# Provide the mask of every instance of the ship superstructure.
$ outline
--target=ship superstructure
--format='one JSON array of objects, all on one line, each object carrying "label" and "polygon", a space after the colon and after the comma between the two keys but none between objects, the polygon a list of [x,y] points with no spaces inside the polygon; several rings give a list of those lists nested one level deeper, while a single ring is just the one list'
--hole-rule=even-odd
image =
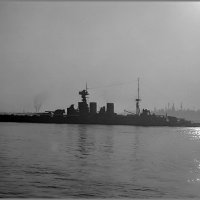
[{"label": "ship superstructure", "polygon": [[88,105],[87,99],[89,94],[88,89],[86,84],[86,88],[83,90],[79,91],[79,95],[81,96],[81,100],[82,101],[78,102],[78,108],[76,109],[74,108],[74,104],[73,104],[68,108],[67,109],[67,117],[69,121],[73,121],[75,122],[76,120],[81,121],[89,120],[89,119],[93,121],[98,118],[99,122],[100,120],[100,118],[109,116],[110,117],[114,115],[115,115],[114,110],[114,103],[107,103],[106,106],[102,106],[98,112],[97,109],[97,102],[89,102],[89,104]]}]

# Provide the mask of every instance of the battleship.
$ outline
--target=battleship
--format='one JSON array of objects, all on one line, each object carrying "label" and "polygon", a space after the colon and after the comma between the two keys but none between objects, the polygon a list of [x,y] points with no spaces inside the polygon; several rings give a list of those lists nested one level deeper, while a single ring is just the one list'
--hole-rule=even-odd
[{"label": "battleship", "polygon": [[79,92],[80,97],[81,95],[81,100],[78,104],[78,108],[74,108],[74,104],[67,108],[67,114],[64,109],[58,109],[54,111],[46,111],[42,113],[20,114],[0,114],[0,122],[10,122],[33,123],[49,123],[72,124],[91,124],[114,125],[123,125],[146,126],[162,126],[185,127],[199,127],[200,125],[199,123],[195,123],[184,119],[166,115],[156,115],[152,113],[148,109],[144,109],[140,112],[140,103],[141,99],[139,93],[139,78],[138,81],[138,85],[137,98],[135,99],[136,105],[136,114],[125,110],[127,114],[126,115],[118,114],[114,112],[114,103],[107,103],[106,106],[101,107],[99,111],[97,111],[97,102],[90,102],[88,103],[87,99],[89,94],[88,89],[86,83],[86,88]]}]

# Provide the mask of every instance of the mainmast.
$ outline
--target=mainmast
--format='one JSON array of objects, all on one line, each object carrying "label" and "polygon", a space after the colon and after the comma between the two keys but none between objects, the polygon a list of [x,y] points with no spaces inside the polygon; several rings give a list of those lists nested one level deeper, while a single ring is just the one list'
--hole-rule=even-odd
[{"label": "mainmast", "polygon": [[140,115],[140,112],[139,103],[141,100],[139,94],[139,77],[138,79],[138,97],[135,99],[136,103],[136,114],[139,115]]}]

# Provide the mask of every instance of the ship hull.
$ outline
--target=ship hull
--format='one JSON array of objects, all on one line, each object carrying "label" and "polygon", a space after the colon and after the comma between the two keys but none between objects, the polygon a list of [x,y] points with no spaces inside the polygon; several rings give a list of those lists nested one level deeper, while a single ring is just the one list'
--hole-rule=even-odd
[{"label": "ship hull", "polygon": [[92,124],[113,125],[124,125],[145,126],[164,126],[181,127],[185,127],[200,126],[200,124],[196,123],[192,123],[188,121],[182,121],[171,122],[167,121],[163,118],[154,117],[150,116],[149,117],[131,116],[116,115],[110,116],[97,115],[99,114],[95,115],[89,116],[52,116],[40,116],[32,115],[34,116],[22,115],[24,116],[18,115],[0,115],[0,122],[8,122],[29,123],[44,123],[65,124]]}]

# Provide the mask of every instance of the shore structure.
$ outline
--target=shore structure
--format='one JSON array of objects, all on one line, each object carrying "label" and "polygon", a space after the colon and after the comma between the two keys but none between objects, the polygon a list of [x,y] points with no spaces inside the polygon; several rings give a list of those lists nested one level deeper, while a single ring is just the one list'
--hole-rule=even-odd
[{"label": "shore structure", "polygon": [[156,115],[151,113],[149,109],[143,109],[141,113],[139,103],[141,99],[139,95],[139,78],[138,81],[138,94],[136,100],[135,98],[136,104],[136,113],[126,112],[129,114],[124,115],[120,115],[114,112],[114,103],[107,103],[106,106],[101,107],[99,111],[97,111],[97,102],[90,102],[88,103],[87,99],[89,94],[87,84],[85,89],[79,92],[80,97],[81,95],[81,100],[78,104],[78,108],[74,108],[74,104],[67,108],[67,114],[64,109],[58,109],[54,111],[46,111],[43,113],[21,114],[22,115],[16,114],[0,114],[0,122],[19,122],[26,123],[24,122],[33,123],[52,123],[75,124],[92,124],[115,125],[124,125],[147,126],[165,126],[188,127],[199,127],[200,125],[199,123],[194,123],[187,120],[165,115]]}]

